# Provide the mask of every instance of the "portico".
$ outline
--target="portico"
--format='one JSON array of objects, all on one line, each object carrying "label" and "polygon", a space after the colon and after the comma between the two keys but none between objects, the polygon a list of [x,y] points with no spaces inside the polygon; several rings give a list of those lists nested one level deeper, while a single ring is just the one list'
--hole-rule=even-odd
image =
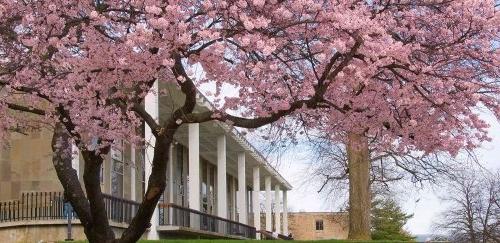
[{"label": "portico", "polygon": [[[169,203],[173,205],[167,210],[160,210],[159,217],[153,217],[151,224],[158,225],[157,231],[179,231],[180,227],[204,231],[217,230],[217,234],[231,233],[229,228],[222,230],[222,225],[227,225],[235,223],[236,227],[253,226],[258,230],[266,230],[271,231],[274,227],[278,233],[287,233],[286,223],[282,221],[281,212],[286,215],[286,191],[292,187],[237,130],[223,123],[215,121],[200,123],[182,124],[175,136],[175,143],[172,147],[172,158],[169,162],[167,174],[167,187],[161,204]],[[168,96],[160,96],[158,100],[146,99],[146,107],[158,105],[160,122],[171,114],[173,110],[181,104],[183,98],[179,92],[171,91]],[[176,221],[173,214],[181,209],[173,207],[182,207],[193,211],[183,220],[182,224]],[[265,224],[261,225],[260,218],[261,191],[266,190],[265,196],[266,208],[265,213],[266,217]],[[200,95],[196,109],[200,111],[212,109],[211,104]],[[151,165],[146,157],[146,173]],[[274,188],[274,200],[269,189]],[[210,221],[211,216],[218,217],[214,222]],[[275,201],[273,207],[268,207],[271,201]],[[148,147],[145,154],[148,154],[152,147]],[[271,218],[273,214],[272,209],[274,209],[275,220]],[[150,136],[146,130],[145,138]],[[275,227],[269,225],[274,221]],[[156,234],[150,234],[153,239]],[[227,222],[222,219],[232,221]]]}]

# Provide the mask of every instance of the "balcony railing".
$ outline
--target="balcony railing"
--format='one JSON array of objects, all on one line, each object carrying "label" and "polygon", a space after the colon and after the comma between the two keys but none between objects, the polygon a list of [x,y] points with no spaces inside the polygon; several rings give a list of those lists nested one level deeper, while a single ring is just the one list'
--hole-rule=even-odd
[{"label": "balcony railing", "polygon": [[133,201],[120,198],[105,194],[104,195],[104,200],[106,208],[107,214],[108,219],[112,222],[129,224],[135,216],[139,208],[140,203]]},{"label": "balcony railing", "polygon": [[[50,220],[67,219],[69,209],[68,204],[64,202],[64,197],[62,192],[23,192],[19,200],[13,200],[4,202],[0,202],[0,223],[30,220]],[[236,236],[254,239],[256,238],[256,229],[251,226],[180,206],[173,204],[159,204],[159,225],[166,225],[179,226],[202,231],[217,233],[223,236]],[[136,214],[140,204],[136,202],[104,194],[104,200],[108,218],[111,222],[129,224]],[[78,218],[74,211],[73,218]]]},{"label": "balcony railing", "polygon": [[0,202],[0,222],[8,222],[24,220],[43,220],[64,219],[65,217],[63,194],[62,192],[32,192],[28,193],[21,193],[21,200],[13,200],[4,202]]},{"label": "balcony railing", "polygon": [[204,231],[217,233],[226,236],[236,236],[254,239],[256,238],[256,230],[254,227],[237,222],[212,215],[195,210],[183,207],[173,204],[159,204],[159,226],[165,225],[185,227],[191,229]]},{"label": "balcony railing", "polygon": [[[18,200],[13,200],[4,202],[0,202],[0,223],[5,222],[11,222],[25,220],[48,220],[67,219],[70,209],[66,203],[66,208],[65,206],[63,192],[26,192],[21,194],[21,198]],[[120,223],[130,223],[132,219],[135,215],[139,207],[139,203],[132,201],[119,198],[104,194],[104,199],[108,218],[111,222]],[[73,218],[77,218],[77,214],[73,212]]]}]

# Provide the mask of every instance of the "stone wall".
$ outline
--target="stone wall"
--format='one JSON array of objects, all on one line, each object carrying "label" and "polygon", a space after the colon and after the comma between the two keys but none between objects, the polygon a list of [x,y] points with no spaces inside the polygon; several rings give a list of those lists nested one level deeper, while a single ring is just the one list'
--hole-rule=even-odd
[{"label": "stone wall", "polygon": [[[10,133],[6,146],[0,147],[0,201],[16,200],[20,199],[21,192],[56,192],[63,191],[62,185],[59,181],[54,168],[52,160],[52,151],[51,147],[52,131],[48,129],[35,130],[26,135],[15,133]],[[126,145],[124,158],[123,195],[119,196],[129,200],[135,200],[140,202],[143,194],[142,189],[143,157],[139,149],[136,153],[136,164],[132,164],[130,145]],[[103,165],[103,180],[101,184],[101,189],[104,193],[111,194],[111,160],[109,154]],[[136,176],[136,196],[131,195],[131,175],[131,170],[135,170]],[[80,160],[78,172],[80,181],[83,186],[83,176],[84,164],[83,159],[80,155]]]},{"label": "stone wall", "polygon": [[[348,218],[346,213],[322,212],[316,212],[312,213],[308,212],[288,212],[289,231],[295,240],[311,240],[334,239],[347,239],[348,233]],[[323,220],[323,230],[316,230],[316,220]]]},{"label": "stone wall", "polygon": [[[67,222],[64,220],[45,220],[41,221],[22,221],[7,223],[0,223],[0,238],[2,242],[17,243],[43,243],[64,241],[67,237]],[[72,238],[75,240],[84,240],[86,239],[83,228],[77,221],[76,223],[72,225]],[[120,236],[127,225],[110,223],[116,236]]]},{"label": "stone wall", "polygon": [[51,140],[52,133],[46,129],[41,131],[33,131],[30,135],[12,134],[6,147],[0,147],[0,201],[19,199],[20,192],[25,191],[42,191],[46,192],[55,191],[62,191],[62,187],[58,180],[52,163]]}]

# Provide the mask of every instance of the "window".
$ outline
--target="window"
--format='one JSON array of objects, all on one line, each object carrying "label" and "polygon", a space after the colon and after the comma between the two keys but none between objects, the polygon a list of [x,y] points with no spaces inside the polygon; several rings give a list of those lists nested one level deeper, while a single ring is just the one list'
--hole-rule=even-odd
[{"label": "window", "polygon": [[209,212],[212,212],[210,213],[215,214],[215,208],[216,202],[215,197],[216,199],[215,192],[215,188],[216,168],[215,166],[210,166],[209,172],[210,174],[210,178],[208,183],[209,185],[208,189],[209,205]]},{"label": "window", "polygon": [[100,168],[100,175],[99,173],[100,183],[103,184],[104,184],[104,163],[103,163]]},{"label": "window", "polygon": [[321,232],[324,228],[323,220],[316,220],[316,224],[315,227],[316,225],[316,230],[320,231],[321,229]]},{"label": "window", "polygon": [[123,198],[123,174],[124,170],[123,165],[123,146],[122,142],[119,142],[111,148],[111,158],[112,156],[111,165],[111,192],[112,196]]},{"label": "window", "polygon": [[201,183],[201,211],[205,213],[209,213],[208,210],[208,185],[207,171],[208,167],[207,162],[204,160],[202,160],[201,163],[201,170],[200,172],[202,173],[201,178],[202,178]]},{"label": "window", "polygon": [[184,187],[184,151],[182,145],[178,144],[176,146],[176,171],[173,176],[177,179],[174,182],[174,183],[177,189],[177,193],[174,193],[175,198],[174,202],[179,204],[183,206],[187,205],[187,202],[185,202],[186,196],[185,198]]},{"label": "window", "polygon": [[112,177],[111,175],[112,184],[111,182],[112,188],[112,195],[118,197],[123,197],[123,162],[116,160],[113,159],[112,162],[113,163],[112,168]]}]

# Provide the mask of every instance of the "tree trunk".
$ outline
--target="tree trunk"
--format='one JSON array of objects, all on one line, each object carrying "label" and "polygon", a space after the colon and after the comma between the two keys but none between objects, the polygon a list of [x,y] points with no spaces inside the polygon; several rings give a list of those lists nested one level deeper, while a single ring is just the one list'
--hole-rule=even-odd
[{"label": "tree trunk", "polygon": [[53,161],[56,172],[61,183],[63,185],[65,197],[71,202],[84,227],[85,234],[91,243],[105,243],[118,242],[128,243],[135,242],[139,239],[149,226],[151,217],[162,193],[166,186],[166,162],[170,156],[168,148],[171,142],[175,129],[171,129],[167,136],[159,136],[155,145],[155,153],[153,159],[153,170],[152,174],[149,178],[149,184],[137,215],[120,239],[116,239],[108,220],[104,200],[99,181],[99,175],[103,160],[100,154],[96,154],[92,151],[81,151],[84,159],[85,167],[83,178],[86,191],[86,196],[83,190],[78,179],[76,171],[72,168],[71,159],[71,138],[60,124],[57,124],[52,138]]},{"label": "tree trunk", "polygon": [[85,159],[85,170],[84,177],[88,197],[86,197],[80,183],[76,172],[72,167],[72,145],[70,136],[61,123],[57,123],[55,127],[52,140],[53,162],[56,173],[64,189],[64,193],[65,199],[69,201],[72,205],[82,224],[85,233],[90,242],[101,242],[99,243],[112,242],[114,239],[114,234],[107,220],[102,194],[100,191],[100,184],[89,183],[89,175],[92,175],[90,180],[95,180],[99,183],[99,169],[102,163],[102,158],[93,152],[83,151]]},{"label": "tree trunk", "polygon": [[70,201],[84,228],[88,228],[92,223],[92,218],[90,214],[90,205],[84,193],[78,178],[77,173],[72,167],[72,147],[70,135],[66,131],[61,123],[57,123],[54,129],[52,140],[53,162],[54,167],[59,180],[63,186],[65,199]]},{"label": "tree trunk", "polygon": [[170,156],[170,150],[168,149],[173,140],[173,134],[175,133],[176,127],[175,129],[171,129],[167,136],[158,136],[155,144],[153,160],[152,161],[152,171],[148,181],[148,185],[140,206],[136,215],[133,219],[129,226],[122,235],[119,242],[128,243],[132,243],[138,241],[142,235],[150,225],[150,220],[153,214],[159,200],[166,187],[166,177],[167,165],[166,161],[168,161]]},{"label": "tree trunk", "polygon": [[355,240],[371,240],[370,223],[371,200],[370,183],[370,161],[368,145],[368,141],[366,137],[362,135],[351,133],[349,133],[347,151],[349,174],[349,231],[348,238]]},{"label": "tree trunk", "polygon": [[97,154],[93,151],[86,151],[81,151],[85,162],[83,178],[87,196],[90,204],[90,211],[94,222],[88,230],[90,232],[87,235],[89,242],[111,242],[116,238],[108,220],[106,208],[100,185],[100,172],[103,161],[101,154]]}]

